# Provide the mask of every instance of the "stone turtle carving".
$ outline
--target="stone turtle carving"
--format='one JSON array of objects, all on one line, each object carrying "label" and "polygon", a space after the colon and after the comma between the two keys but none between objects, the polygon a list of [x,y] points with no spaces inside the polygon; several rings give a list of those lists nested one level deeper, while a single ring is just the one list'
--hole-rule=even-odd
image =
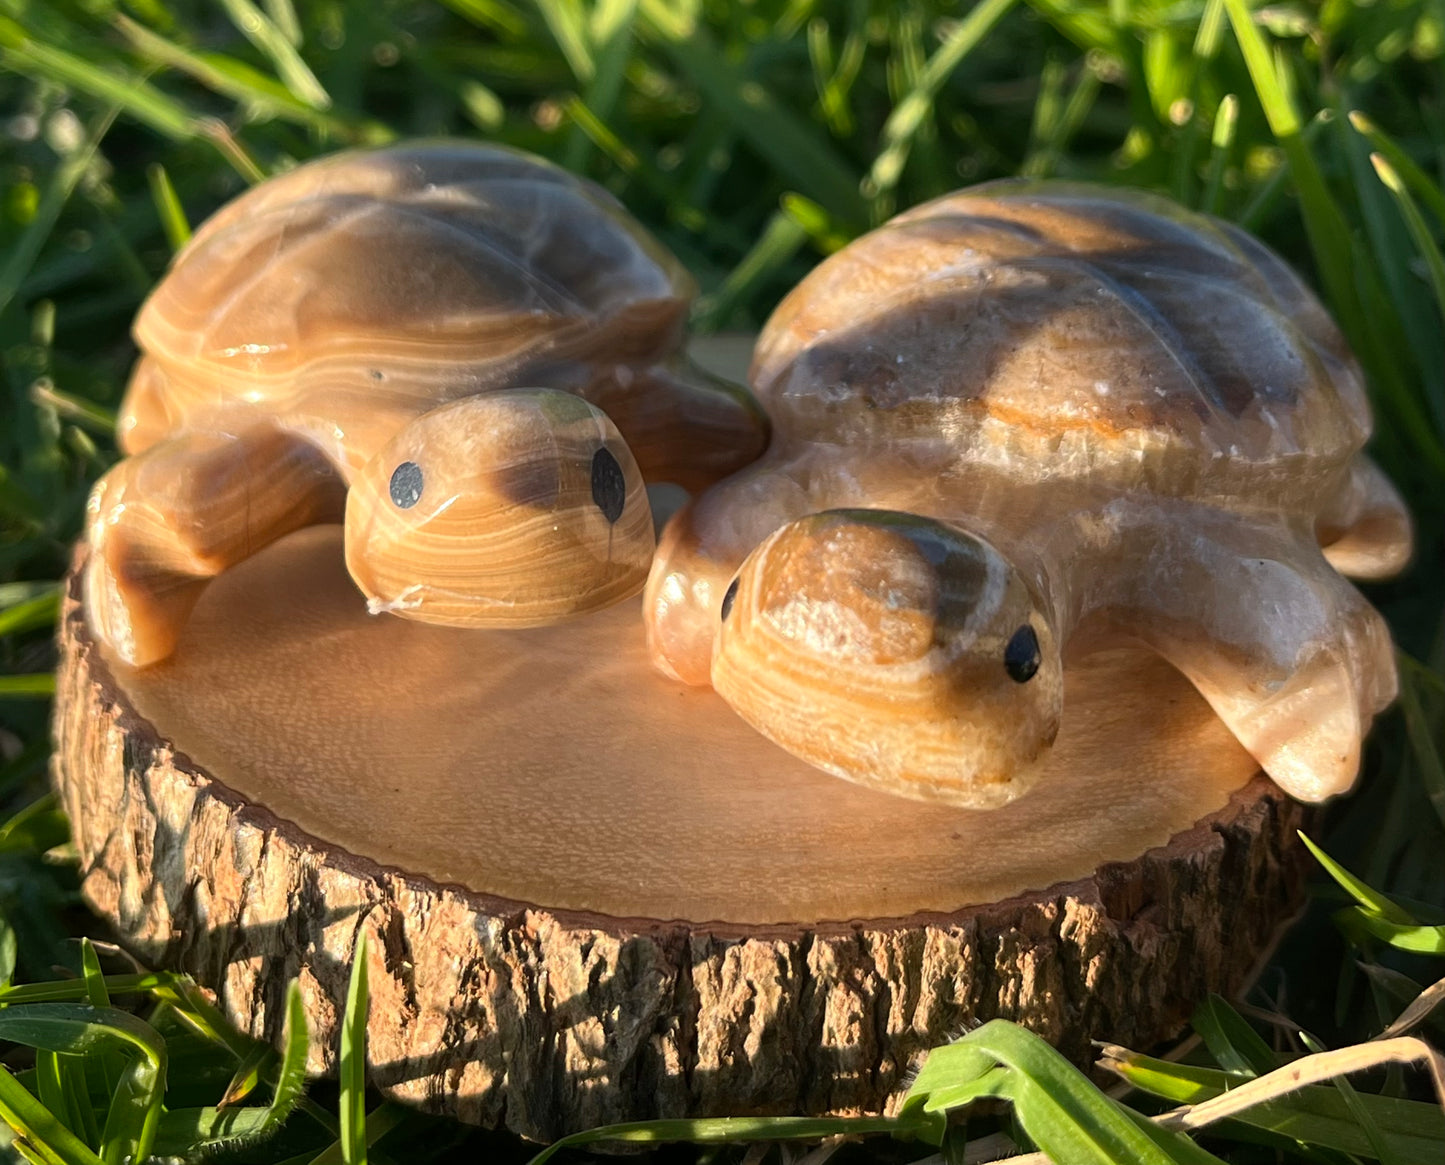
[{"label": "stone turtle carving", "polygon": [[141,666],[166,658],[206,581],[293,529],[345,517],[347,566],[375,609],[433,622],[473,626],[527,626],[593,610],[636,593],[644,582],[654,544],[644,478],[699,489],[757,457],[766,442],[766,422],[746,393],[702,373],[681,356],[685,316],[696,287],[677,262],[601,189],[536,158],[493,146],[441,141],[338,154],[272,179],[237,198],[203,225],[142,309],[134,331],[142,352],[123,406],[118,438],[128,457],[100,481],[90,499],[85,602],[96,633],[126,662]]},{"label": "stone turtle carving", "polygon": [[1293,796],[1314,801],[1349,788],[1357,773],[1361,737],[1397,689],[1390,638],[1383,620],[1344,577],[1381,578],[1401,569],[1410,554],[1410,520],[1396,491],[1361,451],[1371,429],[1361,372],[1322,306],[1280,259],[1239,229],[1152,196],[1083,185],[1007,182],[963,190],[904,213],[823,262],[776,309],[756,348],[750,377],[775,431],[765,457],[691,501],[666,527],[644,597],[651,658],[667,674],[716,688],[745,719],[788,750],[830,773],[907,795],[978,807],[1001,805],[1026,791],[1060,725],[1064,655],[1130,640],[1144,643],[1181,669],[1269,774]]}]

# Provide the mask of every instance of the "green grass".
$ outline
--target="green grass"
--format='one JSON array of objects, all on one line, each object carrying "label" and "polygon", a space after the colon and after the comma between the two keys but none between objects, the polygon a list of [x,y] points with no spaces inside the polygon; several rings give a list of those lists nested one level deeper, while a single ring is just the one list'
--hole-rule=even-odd
[{"label": "green grass", "polygon": [[[91,482],[115,457],[109,433],[131,359],[129,319],[191,227],[250,182],[330,149],[415,135],[456,134],[502,140],[556,159],[611,188],[699,277],[698,329],[752,328],[818,259],[895,211],[969,182],[1020,172],[1149,187],[1240,222],[1288,256],[1317,286],[1366,368],[1378,424],[1374,452],[1409,498],[1421,536],[1417,564],[1404,578],[1370,590],[1401,645],[1402,700],[1372,737],[1362,792],[1330,811],[1319,831],[1335,876],[1240,1007],[1205,1000],[1194,1022],[1199,1046],[1182,1065],[1106,1048],[1105,1065],[1135,1088],[1121,1106],[1019,1029],[992,1023],[931,1058],[895,1120],[675,1122],[605,1132],[633,1143],[698,1142],[670,1154],[681,1160],[742,1160],[745,1142],[873,1133],[847,1154],[889,1161],[1041,1147],[1071,1161],[1442,1161],[1445,1136],[1414,1034],[1439,1042],[1445,1021],[1419,1014],[1410,1031],[1372,1042],[1441,973],[1445,911],[1445,275],[1445,4],[1440,0],[1253,4],[1246,0],[986,0],[968,10],[920,0],[761,0],[736,4],[631,0],[0,0],[0,796],[12,815],[0,829],[0,981],[0,1113],[21,1158],[48,1162],[117,1161],[149,1146],[166,1155],[252,1161],[526,1159],[530,1150],[507,1137],[469,1132],[366,1097],[356,1073],[361,1033],[349,1022],[341,1085],[300,1086],[307,1034],[293,994],[288,1037],[279,1053],[237,1036],[185,979],[135,970],[75,937],[101,929],[80,907],[63,818],[44,789],[56,590]],[[1280,1068],[1328,1073],[1298,1092],[1275,1094]],[[1232,1092],[1251,1103],[1225,1120],[1207,1119]],[[365,978],[355,981],[348,1014],[365,1015]],[[1175,1103],[1196,1108],[1161,1121],[1144,1120]],[[1364,1068],[1353,1086],[1334,1073]]]}]

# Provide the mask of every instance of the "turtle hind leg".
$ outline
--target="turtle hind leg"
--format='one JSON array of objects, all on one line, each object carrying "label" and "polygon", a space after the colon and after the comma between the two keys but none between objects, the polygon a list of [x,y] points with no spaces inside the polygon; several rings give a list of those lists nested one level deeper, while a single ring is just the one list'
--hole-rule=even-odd
[{"label": "turtle hind leg", "polygon": [[1412,554],[1412,529],[1409,513],[1398,492],[1381,470],[1365,454],[1356,455],[1339,487],[1322,508],[1316,522],[1316,532],[1326,558],[1335,569],[1350,577],[1371,580],[1391,577],[1403,569]]},{"label": "turtle hind leg", "polygon": [[89,501],[87,534],[91,549],[82,578],[87,616],[96,635],[127,663],[142,667],[167,657],[208,580],[287,533],[307,525],[340,520],[344,507],[344,488],[329,464],[314,447],[269,425],[258,425],[231,433],[200,432],[181,435],[120,462],[96,484]]},{"label": "turtle hind leg", "polygon": [[1374,717],[1395,697],[1397,677],[1388,626],[1363,596],[1328,563],[1307,531],[1244,525],[1223,515],[1157,529],[1133,581],[1128,606],[1111,612],[1111,622],[1155,649],[1188,677],[1245,748],[1283,789],[1300,800],[1317,801],[1348,790],[1358,776],[1361,742]]}]

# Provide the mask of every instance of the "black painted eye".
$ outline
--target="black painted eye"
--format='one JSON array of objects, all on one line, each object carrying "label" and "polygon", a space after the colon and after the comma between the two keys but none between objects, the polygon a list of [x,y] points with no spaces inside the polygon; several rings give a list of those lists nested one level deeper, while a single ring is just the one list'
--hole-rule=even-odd
[{"label": "black painted eye", "polygon": [[1009,675],[1015,682],[1024,683],[1031,679],[1038,671],[1041,661],[1040,649],[1036,633],[1031,625],[1025,624],[1017,629],[1009,640],[1004,653],[1004,665]]},{"label": "black painted eye", "polygon": [[423,488],[423,475],[421,469],[415,462],[408,461],[400,464],[394,471],[390,479],[389,489],[391,499],[396,506],[403,509],[411,508],[419,501]]},{"label": "black painted eye", "polygon": [[591,490],[593,500],[610,524],[615,524],[622,514],[626,498],[626,483],[623,471],[615,456],[604,447],[598,449],[594,455],[591,466]]},{"label": "black painted eye", "polygon": [[739,578],[734,578],[726,591],[721,604],[720,617],[722,621],[726,621],[732,609],[739,586]]}]

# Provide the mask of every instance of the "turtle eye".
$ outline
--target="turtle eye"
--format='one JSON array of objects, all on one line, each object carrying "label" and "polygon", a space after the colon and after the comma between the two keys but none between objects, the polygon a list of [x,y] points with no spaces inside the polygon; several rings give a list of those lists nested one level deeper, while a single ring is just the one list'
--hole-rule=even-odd
[{"label": "turtle eye", "polygon": [[1031,679],[1038,671],[1041,661],[1040,649],[1036,633],[1031,625],[1025,623],[1015,631],[1006,646],[1004,653],[1004,666],[1011,679],[1018,683],[1024,683]]},{"label": "turtle eye", "polygon": [[735,600],[739,585],[739,580],[736,576],[730,584],[723,597],[720,609],[720,620],[727,621]]},{"label": "turtle eye", "polygon": [[626,497],[626,483],[623,470],[616,458],[606,447],[600,447],[594,455],[591,466],[591,491],[593,500],[610,524],[615,524],[623,513]]},{"label": "turtle eye", "polygon": [[390,479],[389,490],[391,499],[398,508],[408,509],[417,504],[423,489],[423,474],[416,462],[406,461],[397,466]]}]

